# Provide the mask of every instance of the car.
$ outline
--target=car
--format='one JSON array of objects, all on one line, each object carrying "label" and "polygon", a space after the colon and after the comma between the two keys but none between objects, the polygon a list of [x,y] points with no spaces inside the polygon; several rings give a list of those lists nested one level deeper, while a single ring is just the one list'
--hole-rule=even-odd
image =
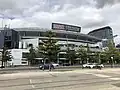
[{"label": "car", "polygon": [[64,63],[61,65],[66,66],[70,66],[70,64],[68,63]]},{"label": "car", "polygon": [[103,68],[105,66],[103,64],[93,63],[86,63],[88,64],[83,64],[83,68]]},{"label": "car", "polygon": [[83,68],[94,68],[96,65],[92,63],[86,63],[88,64],[83,64]]},{"label": "car", "polygon": [[0,68],[6,68],[4,66],[0,65]]},{"label": "car", "polygon": [[58,67],[60,65],[57,63],[53,63],[52,64],[54,67]]},{"label": "car", "polygon": [[96,64],[95,68],[104,68],[104,65],[102,64]]},{"label": "car", "polygon": [[39,65],[39,69],[43,70],[44,69],[49,69],[50,66],[50,69],[54,69],[54,66],[51,64],[45,64],[43,65]]}]

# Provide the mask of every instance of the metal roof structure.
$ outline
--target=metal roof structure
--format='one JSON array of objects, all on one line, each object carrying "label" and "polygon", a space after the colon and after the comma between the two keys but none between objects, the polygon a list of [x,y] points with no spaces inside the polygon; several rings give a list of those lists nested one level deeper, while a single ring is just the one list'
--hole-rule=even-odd
[{"label": "metal roof structure", "polygon": [[85,34],[79,32],[75,32],[62,30],[52,30],[45,28],[32,27],[28,28],[30,27],[26,28],[15,28],[13,29],[19,32],[32,32],[30,33],[35,32],[45,32],[50,30],[51,31],[56,33],[63,34],[75,35],[80,36],[85,38],[94,39],[100,41],[101,41],[101,39],[96,37]]},{"label": "metal roof structure", "polygon": [[113,29],[109,26],[106,26],[101,28],[95,29],[93,30],[88,33],[88,35],[91,33],[96,32],[100,30],[109,29]]}]

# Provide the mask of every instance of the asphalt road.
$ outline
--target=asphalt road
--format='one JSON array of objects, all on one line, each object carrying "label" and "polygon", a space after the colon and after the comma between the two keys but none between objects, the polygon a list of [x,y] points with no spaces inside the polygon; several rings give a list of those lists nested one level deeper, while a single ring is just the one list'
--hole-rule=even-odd
[{"label": "asphalt road", "polygon": [[0,90],[64,90],[62,89],[67,90],[120,90],[120,69],[108,69],[98,70],[94,69],[88,70],[90,69],[86,69],[82,70],[75,70],[71,71],[57,72],[59,71],[53,72],[55,71],[50,72],[46,70],[47,71],[42,71],[38,70],[34,71],[28,71],[16,73],[8,74],[0,74]]},{"label": "asphalt road", "polygon": [[[19,71],[32,70],[39,70],[39,67],[37,66],[29,66],[31,67],[27,66],[22,66],[18,67],[9,67],[1,69],[0,67],[0,71]],[[74,66],[60,66],[57,68],[55,69],[57,70],[61,70],[66,69],[64,70],[69,69],[73,69],[71,70],[76,69],[82,69],[82,65],[78,65]],[[111,68],[111,65],[104,65],[106,69],[107,68]],[[114,65],[114,68],[120,68],[120,65]]]}]

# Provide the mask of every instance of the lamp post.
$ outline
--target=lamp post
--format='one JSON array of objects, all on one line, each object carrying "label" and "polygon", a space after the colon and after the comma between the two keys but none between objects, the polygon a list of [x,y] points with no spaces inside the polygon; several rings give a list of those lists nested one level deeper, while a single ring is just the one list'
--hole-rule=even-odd
[{"label": "lamp post", "polygon": [[113,61],[114,57],[112,55],[111,60],[111,67],[114,67],[114,59]]},{"label": "lamp post", "polygon": [[101,63],[101,57],[100,56],[101,56],[99,52],[99,64]]},{"label": "lamp post", "polygon": [[5,55],[7,48],[6,47],[5,40],[6,42],[6,37],[7,33],[5,31],[4,34],[4,41],[2,54],[2,68],[5,67]]},{"label": "lamp post", "polygon": [[59,65],[59,52],[57,55],[57,62]]}]

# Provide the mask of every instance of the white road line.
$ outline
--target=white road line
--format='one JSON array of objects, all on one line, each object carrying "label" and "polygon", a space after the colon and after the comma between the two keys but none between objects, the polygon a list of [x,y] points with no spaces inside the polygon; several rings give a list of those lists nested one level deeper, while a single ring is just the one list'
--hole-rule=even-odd
[{"label": "white road line", "polygon": [[94,75],[98,77],[101,77],[105,78],[106,76],[107,79],[114,80],[120,80],[120,78],[116,78],[111,76],[100,74],[88,73],[85,74],[89,74]]},{"label": "white road line", "polygon": [[100,74],[91,73],[87,73],[85,74],[89,74],[99,77],[104,77],[102,78],[107,77],[111,77],[111,76]]},{"label": "white road line", "polygon": [[33,89],[34,88],[36,87],[34,86],[31,79],[29,79],[30,83]]},{"label": "white road line", "polygon": [[107,77],[111,77],[111,76],[100,74],[92,74],[99,77],[104,77],[102,78]]},{"label": "white road line", "polygon": [[120,78],[108,78],[111,80],[120,80]]}]

